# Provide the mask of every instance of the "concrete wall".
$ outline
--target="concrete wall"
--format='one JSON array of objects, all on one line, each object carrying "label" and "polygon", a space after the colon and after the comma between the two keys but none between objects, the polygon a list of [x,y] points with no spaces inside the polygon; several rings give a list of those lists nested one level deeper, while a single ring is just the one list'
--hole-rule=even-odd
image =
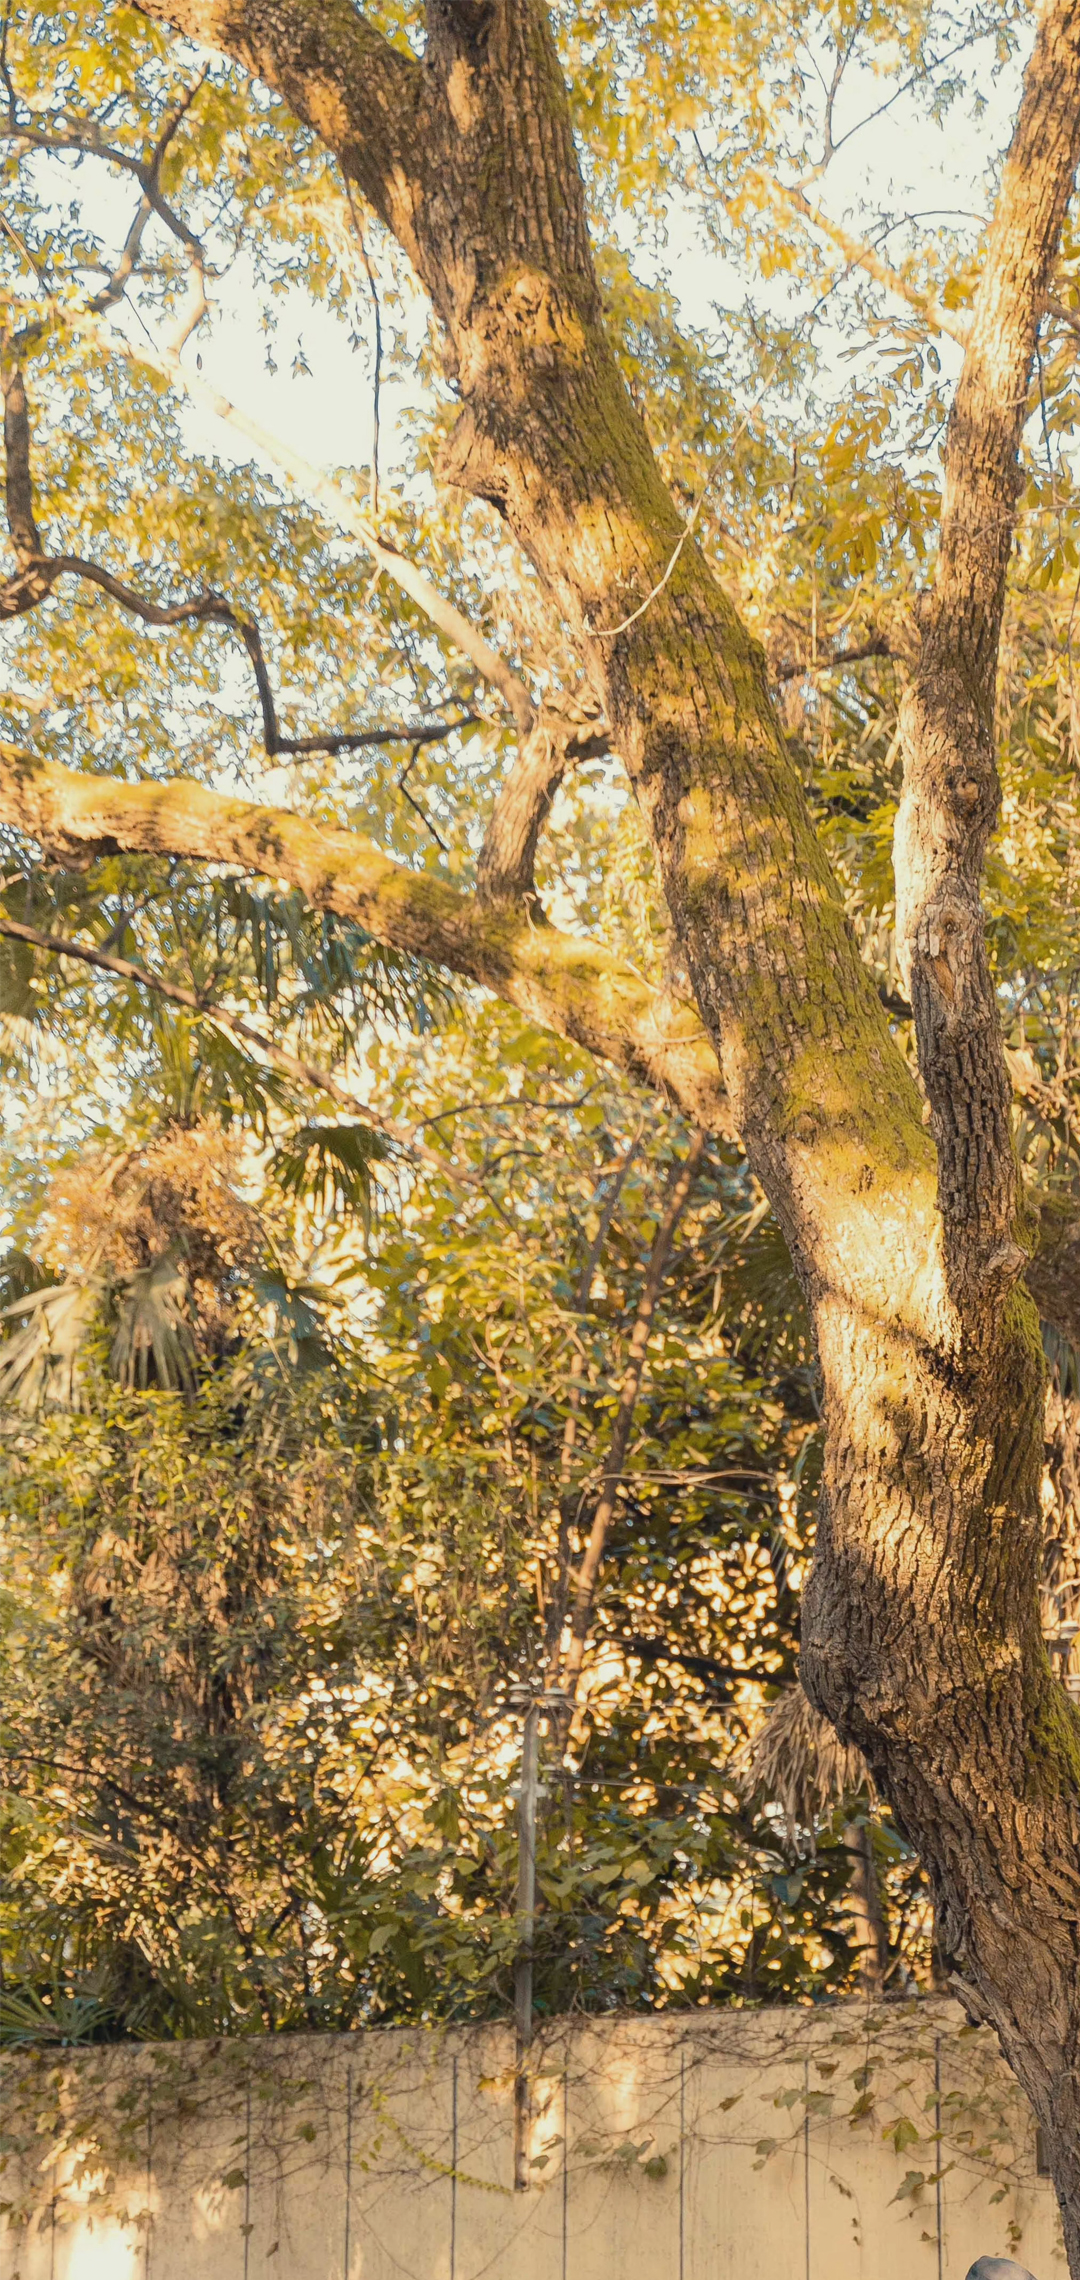
[{"label": "concrete wall", "polygon": [[966,2031],[953,2005],[926,2003],[812,2011],[714,2012],[548,2025],[536,2047],[531,2190],[513,2193],[510,2034],[502,2027],[21,2054],[3,2065],[2,2280],[803,2280],[961,2280],[977,2253],[1018,2253],[1040,2280],[1065,2274],[1052,2188],[1038,2171],[1031,2121],[986,2037]]}]

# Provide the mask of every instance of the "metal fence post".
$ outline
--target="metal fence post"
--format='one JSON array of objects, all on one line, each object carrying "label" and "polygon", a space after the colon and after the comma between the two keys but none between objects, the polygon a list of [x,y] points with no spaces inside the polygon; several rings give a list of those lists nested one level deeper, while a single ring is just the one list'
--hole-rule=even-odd
[{"label": "metal fence post", "polygon": [[534,1699],[528,1703],[524,1718],[521,1780],[518,1807],[518,1863],[516,1905],[519,1944],[514,1973],[515,2069],[514,2086],[514,2186],[516,2191],[525,2191],[529,2183],[529,2131],[531,2116],[531,2094],[528,2070],[528,2052],[532,2037],[534,1940],[536,1888],[536,1824],[538,1780],[540,1700]]}]

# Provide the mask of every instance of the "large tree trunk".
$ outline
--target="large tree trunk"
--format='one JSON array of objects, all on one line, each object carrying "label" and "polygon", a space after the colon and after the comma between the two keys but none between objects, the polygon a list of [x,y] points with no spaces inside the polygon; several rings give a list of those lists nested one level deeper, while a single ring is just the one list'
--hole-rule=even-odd
[{"label": "large tree trunk", "polygon": [[[1076,160],[1080,107],[1079,9],[1062,1],[1045,16],[1028,81],[1026,135],[1012,188],[1046,177],[1011,253],[1021,310],[995,302],[986,325],[1013,329],[998,373],[988,352],[965,399],[962,444],[983,486],[961,508],[909,721],[901,897],[931,1125],[861,961],[769,702],[763,658],[675,513],[605,335],[559,63],[540,0],[432,0],[425,63],[390,47],[338,0],[144,0],[145,11],[224,47],[279,90],[331,146],[409,252],[441,318],[463,409],[444,472],[497,505],[557,600],[591,671],[650,829],[666,894],[748,1158],[774,1203],[813,1311],[825,1388],[827,1443],[821,1526],[804,1622],[803,1679],[813,1699],[863,1751],[931,1875],[945,1946],[972,2009],[993,2022],[1042,2123],[1063,2211],[1072,2273],[1080,2279],[1080,1720],[1049,1671],[1037,1614],[1043,1375],[1038,1320],[1024,1289],[1004,1073],[978,912],[977,875],[996,800],[988,710],[1015,493],[1016,452],[1034,333]],[[986,513],[998,520],[990,585],[965,616]],[[949,610],[970,636],[958,666]]]}]

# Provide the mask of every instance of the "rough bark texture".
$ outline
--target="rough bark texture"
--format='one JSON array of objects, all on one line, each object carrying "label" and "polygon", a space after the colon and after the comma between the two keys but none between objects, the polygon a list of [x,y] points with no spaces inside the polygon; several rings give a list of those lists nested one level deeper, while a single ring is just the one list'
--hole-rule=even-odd
[{"label": "rough bark texture", "polygon": [[4,581],[0,591],[0,619],[36,606],[48,593],[51,581],[42,569],[42,547],[35,517],[30,448],[30,428],[23,372],[18,360],[12,358],[6,339],[0,334],[0,383],[4,402],[5,504],[8,529],[18,568],[15,576]]},{"label": "rough bark texture", "polygon": [[477,865],[477,891],[489,902],[529,900],[535,893],[535,860],[540,833],[568,764],[564,743],[555,739],[547,728],[538,724],[523,741],[515,763],[500,791]]},{"label": "rough bark texture", "polygon": [[[541,0],[431,0],[424,62],[386,45],[344,0],[143,0],[144,11],[225,49],[277,90],[326,141],[409,253],[437,309],[463,410],[445,465],[453,480],[497,504],[545,580],[584,655],[651,831],[664,887],[744,1147],[775,1205],[813,1310],[826,1394],[827,1448],[819,1546],[805,1613],[803,1675],[811,1697],[864,1752],[931,1874],[945,1943],[973,2009],[991,2020],[1032,2099],[1054,2167],[1073,2272],[1080,2277],[1080,1720],[1048,1669],[1037,1614],[1042,1362],[1035,1312],[1023,1292],[1004,1072],[978,908],[978,871],[994,812],[992,696],[1001,595],[1015,508],[1017,446],[1037,321],[1076,160],[1080,97],[1080,0],[1054,0],[1041,19],[954,412],[940,571],[907,725],[907,778],[898,842],[898,894],[932,1131],[855,946],[768,699],[763,658],[676,515],[605,337],[564,88]],[[573,971],[541,955],[519,1002],[565,1028]],[[317,900],[327,836],[275,821]],[[249,822],[240,860],[274,864]],[[498,957],[480,976],[505,987]]]},{"label": "rough bark texture", "polygon": [[497,797],[477,866],[477,890],[482,900],[494,903],[526,903],[536,900],[534,869],[539,838],[556,792],[568,769],[586,759],[603,756],[611,749],[608,735],[582,722],[572,726],[552,712],[546,712],[535,720],[523,738],[513,765]]},{"label": "rough bark texture", "polygon": [[950,1282],[960,1312],[979,1316],[986,1263],[1014,1245],[1016,1168],[1009,1123],[1010,1096],[987,957],[979,888],[984,855],[999,803],[994,714],[1000,628],[1021,478],[1018,454],[1036,342],[1080,149],[1080,65],[1075,11],[1051,6],[1042,15],[1002,183],[949,424],[937,576],[923,616],[921,654],[903,712],[904,782],[895,835],[898,953],[915,1015],[921,1071],[931,1109]]}]

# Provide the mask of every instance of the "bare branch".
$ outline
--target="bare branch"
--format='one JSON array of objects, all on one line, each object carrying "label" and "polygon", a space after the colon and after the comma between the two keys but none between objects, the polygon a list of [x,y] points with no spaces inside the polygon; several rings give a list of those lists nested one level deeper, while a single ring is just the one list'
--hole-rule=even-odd
[{"label": "bare branch", "polygon": [[[579,708],[571,724],[551,706],[539,721],[529,691],[465,617],[437,591],[410,560],[381,540],[347,494],[183,367],[176,352],[135,351],[83,319],[78,327],[181,383],[194,400],[205,403],[269,453],[354,532],[410,598],[416,599],[435,625],[460,647],[508,703],[523,737],[523,751],[500,793],[480,860],[478,886],[489,899],[523,899],[532,893],[536,843],[553,794],[567,767],[610,750],[608,734],[595,724],[595,708]],[[257,626],[214,593],[166,609],[148,602],[110,574],[78,557],[42,558],[29,572],[0,589],[0,616],[20,614],[37,605],[60,575],[69,572],[92,581],[145,622],[162,626],[210,620],[231,626],[245,643],[256,678],[268,756],[338,753],[380,743],[435,741],[477,716],[469,712],[453,723],[419,723],[402,730],[291,738],[281,736]],[[401,779],[398,785],[441,847],[441,836]]]},{"label": "bare branch", "polygon": [[405,742],[413,748],[413,758],[424,743],[442,740],[478,716],[468,713],[450,721],[426,721],[389,729],[319,733],[291,739],[281,733],[259,628],[253,619],[238,612],[222,595],[210,590],[179,604],[161,605],[144,596],[100,566],[78,556],[46,556],[42,551],[34,514],[29,454],[30,442],[29,418],[21,367],[4,359],[0,342],[0,375],[4,388],[8,518],[20,566],[19,573],[0,588],[0,619],[26,613],[38,606],[62,576],[73,575],[98,587],[143,623],[160,628],[214,621],[238,633],[248,654],[256,680],[262,718],[264,746],[268,756],[331,754]]},{"label": "bare branch", "polygon": [[826,102],[823,126],[823,154],[821,163],[822,171],[830,164],[837,146],[834,140],[833,125],[836,102],[844,72],[851,57],[859,31],[862,27],[862,9],[858,8],[856,12],[847,40],[842,42],[838,39],[836,45],[835,63],[830,83],[826,91]]},{"label": "bare branch", "polygon": [[45,126],[0,122],[0,140],[12,141],[24,149],[36,149],[56,154],[78,152],[93,156],[131,175],[138,183],[149,206],[189,254],[205,260],[201,242],[161,192],[156,175],[167,146],[206,76],[202,73],[182,109],[170,115],[164,146],[160,139],[149,159],[143,159],[103,140],[95,121],[79,121]]},{"label": "bare branch", "polygon": [[159,186],[164,159],[181,125],[192,108],[206,81],[210,67],[207,62],[165,115],[148,163],[149,182],[155,187]]},{"label": "bare branch", "polygon": [[968,339],[968,325],[964,318],[946,307],[938,296],[922,292],[912,280],[885,261],[871,242],[853,235],[832,220],[797,187],[774,182],[773,187],[778,197],[836,245],[850,265],[857,267],[914,309],[932,329],[963,344]]},{"label": "bare branch", "polygon": [[408,788],[408,777],[416,759],[419,747],[418,742],[397,780],[397,788],[406,800],[443,853],[449,853],[448,847],[422,805]]},{"label": "bare branch", "polygon": [[0,381],[4,402],[4,432],[6,471],[6,514],[12,545],[21,569],[26,570],[40,559],[43,550],[35,516],[30,452],[31,444],[29,416],[22,366],[7,353],[7,340],[0,335]]},{"label": "bare branch", "polygon": [[[536,844],[555,791],[566,769],[587,758],[602,757],[611,749],[608,735],[595,721],[595,708],[580,707],[572,725],[550,705],[539,718],[528,688],[464,615],[437,590],[413,562],[381,538],[354,499],[284,441],[263,428],[181,362],[178,351],[131,344],[84,319],[76,320],[77,329],[94,337],[107,351],[121,351],[131,362],[145,364],[182,388],[189,398],[240,432],[365,546],[378,565],[468,659],[505,700],[522,736],[522,749],[500,792],[478,864],[478,888],[489,900],[521,900],[532,895]],[[317,749],[298,740],[277,750]]]},{"label": "bare branch", "polygon": [[585,723],[571,724],[548,708],[521,742],[516,759],[498,794],[477,864],[477,889],[482,899],[492,902],[527,902],[535,896],[534,867],[538,839],[556,791],[567,770],[585,759],[603,757],[610,751],[610,738],[603,728]]},{"label": "bare branch", "polygon": [[840,670],[853,664],[877,658],[891,658],[897,653],[889,635],[870,636],[865,642],[837,649],[831,655],[800,659],[785,659],[772,667],[773,677],[777,682],[784,682],[818,673]]},{"label": "bare branch", "polygon": [[1072,333],[1076,337],[1080,337],[1080,314],[1070,308],[1053,295],[1048,294],[1044,303],[1046,313]]},{"label": "bare branch", "polygon": [[101,313],[122,299],[137,265],[146,226],[152,211],[151,201],[144,192],[137,208],[119,259],[103,288],[93,297],[89,307],[97,313]]},{"label": "bare branch", "polygon": [[[205,82],[209,66],[205,67],[165,118],[149,158],[132,166],[144,191],[117,264],[105,287],[91,300],[90,309],[99,314],[122,299],[138,261],[146,225],[155,212],[184,247],[189,260],[204,287],[205,259],[201,242],[162,197],[160,185],[162,164],[170,146]],[[108,149],[94,151],[115,163],[123,163],[124,154]]]},{"label": "bare branch", "polygon": [[93,338],[109,353],[119,352],[136,364],[143,364],[183,390],[190,400],[226,423],[280,468],[305,495],[317,502],[350,535],[356,538],[378,565],[504,699],[522,734],[532,727],[536,712],[529,690],[465,615],[439,592],[415,563],[380,536],[354,498],[281,438],[261,426],[199,375],[188,370],[175,350],[155,348],[147,343],[134,345],[96,325],[92,318],[74,319],[75,329]]}]

